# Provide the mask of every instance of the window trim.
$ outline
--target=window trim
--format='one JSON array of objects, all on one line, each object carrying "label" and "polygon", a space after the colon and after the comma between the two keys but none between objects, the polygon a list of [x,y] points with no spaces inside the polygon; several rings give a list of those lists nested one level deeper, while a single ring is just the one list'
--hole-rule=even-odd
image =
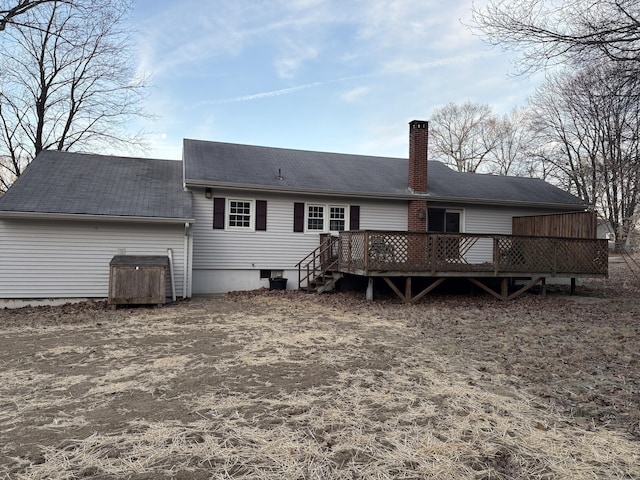
[{"label": "window trim", "polygon": [[[305,222],[304,224],[305,228],[305,232],[312,233],[323,233],[326,231],[327,213],[327,204],[311,203],[306,203],[305,206]],[[322,229],[313,229],[309,228],[309,224],[310,216],[310,209],[318,207],[322,209]],[[318,217],[313,217],[313,219],[318,219]]]},{"label": "window trim", "polygon": [[[341,230],[330,230],[331,218],[330,219],[331,208],[342,208],[344,211],[344,231],[349,231],[350,223],[350,217],[351,205],[347,204],[322,203],[317,202],[304,203],[304,233],[314,234],[325,233],[323,234],[332,233],[337,234]],[[309,207],[323,207],[323,229],[309,229]]]},{"label": "window trim", "polygon": [[[328,205],[328,213],[327,224],[328,222],[327,231],[330,233],[337,233],[341,231],[348,231],[349,221],[349,210],[348,205]],[[331,220],[332,222],[331,213],[331,209],[340,208],[343,210],[343,215],[344,215],[342,219],[335,219],[343,222],[344,226],[343,230],[331,230]]]},{"label": "window trim", "polygon": [[[427,207],[430,209],[440,210],[444,211],[445,215],[444,223],[446,227],[446,213],[455,213],[459,214],[459,232],[447,232],[450,233],[465,233],[465,209],[445,207]],[[445,232],[436,232],[430,229],[430,225],[427,225],[427,231],[430,233],[447,233]]]},{"label": "window trim", "polygon": [[[226,201],[227,205],[225,217],[225,226],[227,230],[234,231],[238,231],[251,232],[255,231],[255,217],[256,213],[255,204],[255,200],[251,199],[232,197],[228,197]],[[232,202],[241,202],[249,204],[249,226],[231,226]]]}]

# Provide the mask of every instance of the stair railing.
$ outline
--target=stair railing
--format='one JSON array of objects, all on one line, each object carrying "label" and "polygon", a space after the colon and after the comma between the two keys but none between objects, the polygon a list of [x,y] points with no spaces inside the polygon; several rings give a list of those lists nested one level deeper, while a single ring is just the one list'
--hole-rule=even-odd
[{"label": "stair railing", "polygon": [[335,251],[338,243],[338,238],[330,235],[323,235],[319,246],[310,253],[295,266],[298,268],[298,289],[302,288],[302,284],[306,282],[307,288],[311,282],[326,274],[326,272],[337,266],[338,260],[337,255]]}]

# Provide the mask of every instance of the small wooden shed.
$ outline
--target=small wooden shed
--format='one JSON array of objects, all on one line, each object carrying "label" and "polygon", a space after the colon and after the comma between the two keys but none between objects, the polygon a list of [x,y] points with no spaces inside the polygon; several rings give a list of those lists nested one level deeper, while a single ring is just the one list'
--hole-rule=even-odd
[{"label": "small wooden shed", "polygon": [[150,304],[163,305],[166,300],[166,281],[169,265],[169,258],[165,256],[121,255],[115,255],[110,263],[109,303],[114,309],[116,305],[131,305]]}]

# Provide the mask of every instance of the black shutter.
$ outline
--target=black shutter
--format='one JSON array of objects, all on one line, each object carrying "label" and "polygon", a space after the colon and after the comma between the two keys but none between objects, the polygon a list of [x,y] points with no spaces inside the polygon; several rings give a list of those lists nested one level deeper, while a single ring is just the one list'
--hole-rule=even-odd
[{"label": "black shutter", "polygon": [[350,216],[349,214],[350,219],[349,230],[353,231],[355,230],[359,230],[360,228],[360,206],[355,205],[351,205],[350,208]]},{"label": "black shutter", "polygon": [[214,206],[213,219],[213,229],[224,229],[225,223],[225,198],[218,197],[213,199]]},{"label": "black shutter", "polygon": [[304,203],[300,203],[296,202],[294,205],[294,225],[293,232],[304,232],[304,228],[305,208]]},{"label": "black shutter", "polygon": [[261,200],[256,200],[256,208],[255,231],[267,231],[267,201]]}]

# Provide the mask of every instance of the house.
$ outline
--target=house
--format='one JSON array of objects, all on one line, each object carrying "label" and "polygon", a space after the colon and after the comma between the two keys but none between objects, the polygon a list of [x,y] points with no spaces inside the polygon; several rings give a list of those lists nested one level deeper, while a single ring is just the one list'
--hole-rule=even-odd
[{"label": "house", "polygon": [[[288,288],[298,288],[298,263],[319,246],[322,235],[358,231],[416,232],[511,235],[514,217],[585,211],[589,207],[580,199],[541,180],[456,172],[441,163],[427,160],[428,123],[414,120],[409,127],[409,158],[392,158],[297,150],[184,139],[182,162],[51,152],[42,152],[0,201],[0,254],[4,267],[0,273],[0,296],[6,298],[63,297],[106,297],[109,259],[118,254],[160,254],[171,250],[175,262],[179,296],[254,289],[268,286],[270,277],[289,277]],[[482,241],[467,252],[481,262],[490,253]]]},{"label": "house", "polygon": [[178,296],[188,297],[190,229],[194,220],[191,193],[182,189],[182,163],[176,161],[127,158],[43,150],[0,200],[0,298],[10,299],[35,298],[107,298],[109,283],[109,263],[115,255],[171,255],[174,267],[175,287]]}]

